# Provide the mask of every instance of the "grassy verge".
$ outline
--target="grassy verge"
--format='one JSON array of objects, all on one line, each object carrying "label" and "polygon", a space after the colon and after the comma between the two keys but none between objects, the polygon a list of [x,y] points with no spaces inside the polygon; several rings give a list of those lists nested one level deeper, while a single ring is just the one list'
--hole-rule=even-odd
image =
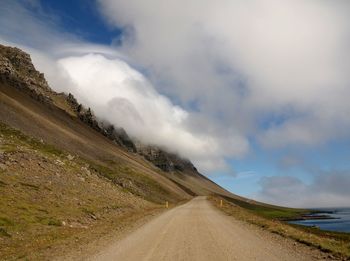
[{"label": "grassy verge", "polygon": [[300,209],[296,209],[292,208],[282,207],[266,204],[256,204],[237,199],[232,198],[224,196],[221,197],[225,199],[225,200],[243,208],[251,211],[257,215],[267,218],[271,219],[284,220],[293,219],[297,219],[303,215],[311,212],[309,211],[311,210]]},{"label": "grassy verge", "polygon": [[258,226],[269,231],[294,240],[312,247],[319,249],[324,252],[329,253],[339,258],[346,260],[350,260],[350,233],[343,233],[324,231],[314,228],[288,224],[278,219],[294,217],[305,212],[305,210],[282,208],[266,205],[251,204],[240,200],[214,196],[209,199],[217,208],[220,204],[220,200],[223,200],[223,206],[218,208],[227,214],[238,219]]}]

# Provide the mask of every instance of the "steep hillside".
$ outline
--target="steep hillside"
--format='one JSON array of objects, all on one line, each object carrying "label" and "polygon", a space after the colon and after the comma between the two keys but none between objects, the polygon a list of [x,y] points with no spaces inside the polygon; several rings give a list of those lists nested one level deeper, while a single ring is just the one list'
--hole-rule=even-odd
[{"label": "steep hillside", "polygon": [[[71,246],[63,249],[68,250],[85,241],[89,241],[106,233],[112,229],[119,229],[127,224],[126,220],[131,217],[139,217],[151,213],[160,207],[160,206],[135,195],[132,183],[129,187],[124,187],[114,184],[102,176],[97,167],[89,162],[79,157],[75,157],[41,141],[27,136],[3,124],[0,124],[0,247],[0,260],[10,260],[21,258],[32,260],[47,259],[48,252],[56,253],[55,246],[67,244]],[[158,195],[162,193],[149,184],[148,189],[152,189]]]},{"label": "steep hillside", "polygon": [[136,219],[164,208],[165,201],[170,202],[170,206],[196,195],[220,194],[231,195],[229,193],[197,172],[196,168],[189,161],[154,146],[144,145],[132,140],[122,128],[97,120],[90,109],[78,103],[72,95],[54,92],[48,85],[43,75],[34,68],[29,55],[19,49],[0,45],[0,199],[0,259],[26,258],[37,260],[54,253],[68,244],[71,247],[84,241],[88,242],[99,236],[125,225]]},{"label": "steep hillside", "polygon": [[71,94],[57,93],[50,88],[43,75],[34,68],[29,55],[19,49],[0,45],[0,233],[0,259],[26,258],[35,260],[52,255],[67,245],[71,248],[83,242],[88,242],[115,229],[120,229],[141,217],[162,210],[167,200],[171,206],[197,195],[216,195],[235,200],[236,204],[264,205],[230,193],[199,173],[190,161],[156,146],[143,144],[129,137],[121,126],[114,126],[95,117],[92,110],[79,103]]}]

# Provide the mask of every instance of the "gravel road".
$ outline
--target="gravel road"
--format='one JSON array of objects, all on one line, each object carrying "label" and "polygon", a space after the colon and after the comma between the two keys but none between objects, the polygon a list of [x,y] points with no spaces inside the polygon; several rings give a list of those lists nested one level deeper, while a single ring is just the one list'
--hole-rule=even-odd
[{"label": "gravel road", "polygon": [[197,197],[185,204],[170,210],[159,216],[132,233],[123,239],[108,246],[100,253],[89,259],[94,261],[117,260],[129,261],[152,260],[196,260],[200,261],[211,260],[238,260],[242,261],[247,260],[260,260],[279,261],[284,260],[288,261],[303,260],[315,260],[315,258],[307,254],[302,245],[300,250],[294,245],[292,241],[279,240],[268,232],[264,233],[259,232],[252,227],[223,214],[209,203],[205,197]]}]

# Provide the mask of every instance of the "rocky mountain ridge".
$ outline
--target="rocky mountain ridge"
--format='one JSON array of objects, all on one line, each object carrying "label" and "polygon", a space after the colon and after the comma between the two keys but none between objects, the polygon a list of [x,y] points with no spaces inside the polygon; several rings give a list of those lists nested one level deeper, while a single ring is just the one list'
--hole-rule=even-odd
[{"label": "rocky mountain ridge", "polygon": [[31,60],[30,55],[15,47],[8,47],[0,44],[0,81],[27,92],[31,95],[31,97],[44,102],[50,103],[52,100],[50,96],[53,92],[49,86],[43,74],[36,70]]},{"label": "rocky mountain ridge", "polygon": [[113,125],[107,122],[98,119],[90,108],[87,108],[80,104],[72,94],[57,93],[50,88],[43,74],[36,70],[32,62],[30,55],[16,47],[11,47],[0,45],[0,82],[10,85],[27,93],[33,98],[43,103],[50,105],[54,105],[61,108],[74,115],[87,125],[99,132],[109,139],[130,152],[137,153],[149,161],[162,170],[167,172],[188,170],[197,172],[197,170],[190,161],[154,145],[146,145],[138,141],[131,139],[124,129]]}]

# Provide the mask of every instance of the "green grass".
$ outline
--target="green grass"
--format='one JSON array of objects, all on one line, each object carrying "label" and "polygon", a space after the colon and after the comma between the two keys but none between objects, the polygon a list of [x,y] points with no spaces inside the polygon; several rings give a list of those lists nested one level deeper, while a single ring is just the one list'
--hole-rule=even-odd
[{"label": "green grass", "polygon": [[[18,130],[10,127],[0,122],[0,133],[7,138],[11,139],[17,145],[29,145],[34,149],[38,150],[43,153],[46,154],[58,156],[62,156],[64,153],[60,150],[51,145],[44,143],[37,139],[28,136],[24,134]],[[6,144],[3,149],[7,152],[14,152],[18,151],[17,147],[12,144]]]},{"label": "green grass", "polygon": [[162,203],[166,200],[173,202],[174,200],[174,196],[170,194],[170,192],[162,187],[158,182],[150,178],[143,174],[138,172],[127,166],[119,164],[109,161],[105,164],[109,167],[89,161],[88,163],[91,170],[96,172],[100,175],[107,178],[116,184],[122,186],[124,190],[130,192],[147,200],[153,202],[158,203]]},{"label": "green grass", "polygon": [[9,218],[5,216],[0,216],[0,226],[10,226],[14,224],[12,220]]},{"label": "green grass", "polygon": [[62,224],[62,222],[56,219],[52,218],[51,218],[47,220],[47,225],[52,226],[61,226]]},{"label": "green grass", "polygon": [[11,237],[11,236],[7,231],[5,228],[1,228],[0,226],[0,238],[1,236],[6,237]]},{"label": "green grass", "polygon": [[297,218],[304,214],[309,213],[311,212],[309,210],[301,209],[296,209],[276,206],[265,204],[261,204],[251,203],[241,200],[228,197],[224,196],[221,196],[226,200],[230,202],[243,208],[253,212],[253,213],[263,217],[268,218],[282,220]]},{"label": "green grass", "polygon": [[83,211],[81,212],[85,212],[83,213],[90,215],[95,215],[94,211],[96,211],[90,207],[89,208],[85,207],[84,207],[80,209]]},{"label": "green grass", "polygon": [[0,238],[3,237],[11,237],[11,236],[8,232],[6,228],[10,226],[13,226],[14,224],[14,222],[9,218],[5,216],[0,215]]}]

